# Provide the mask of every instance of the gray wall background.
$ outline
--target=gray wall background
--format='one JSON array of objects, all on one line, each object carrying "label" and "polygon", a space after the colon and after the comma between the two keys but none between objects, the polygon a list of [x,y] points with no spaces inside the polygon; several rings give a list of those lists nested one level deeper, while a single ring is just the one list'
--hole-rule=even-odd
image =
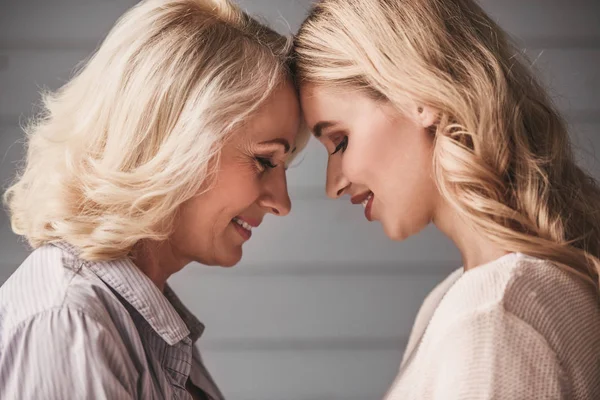
[{"label": "gray wall background", "polygon": [[[411,325],[422,299],[444,276],[461,264],[458,251],[432,227],[402,243],[389,242],[378,224],[367,224],[360,209],[348,202],[327,200],[323,192],[326,154],[313,140],[298,166],[289,170],[289,183],[294,209],[288,218],[269,218],[245,248],[244,260],[236,268],[228,270],[191,265],[171,279],[171,284],[208,327],[200,345],[207,362],[229,400],[373,400],[381,398],[396,372]],[[90,53],[121,13],[134,4],[136,0],[0,0],[0,183],[6,184],[22,154],[22,133],[18,124],[33,112],[40,87],[57,88],[67,80],[76,64]],[[511,33],[517,37],[542,74],[550,90],[572,125],[573,137],[582,164],[600,179],[600,167],[595,157],[600,146],[600,0],[483,0],[482,5]],[[296,31],[310,4],[310,0],[242,0],[241,5],[253,14],[261,15],[280,32]],[[12,233],[5,213],[0,213],[0,283],[5,281],[29,252]]]}]

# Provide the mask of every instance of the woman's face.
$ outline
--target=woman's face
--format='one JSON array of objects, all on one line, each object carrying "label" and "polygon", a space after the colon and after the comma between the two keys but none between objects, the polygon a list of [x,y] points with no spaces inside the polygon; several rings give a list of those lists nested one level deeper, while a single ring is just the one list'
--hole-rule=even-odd
[{"label": "woman's face", "polygon": [[435,115],[428,108],[424,110],[415,107],[414,115],[402,115],[387,102],[374,100],[364,94],[354,91],[342,92],[323,86],[307,84],[301,88],[301,105],[308,125],[329,153],[326,188],[329,197],[338,198],[347,193],[354,204],[363,204],[366,219],[380,221],[387,235],[393,240],[402,240],[418,232],[431,222],[439,195],[432,177],[432,162],[433,136],[426,128],[433,124]]},{"label": "woman's face", "polygon": [[259,226],[267,213],[285,217],[290,211],[291,205],[287,190],[285,163],[295,148],[295,138],[299,130],[300,118],[299,102],[293,86],[288,83],[278,88],[252,118],[232,136],[224,146],[220,156],[220,167],[213,186],[210,190],[188,201],[181,206],[176,230],[170,240],[170,247],[176,257],[185,262],[196,261],[206,265],[234,266],[241,258],[243,244],[250,239],[252,229]]}]

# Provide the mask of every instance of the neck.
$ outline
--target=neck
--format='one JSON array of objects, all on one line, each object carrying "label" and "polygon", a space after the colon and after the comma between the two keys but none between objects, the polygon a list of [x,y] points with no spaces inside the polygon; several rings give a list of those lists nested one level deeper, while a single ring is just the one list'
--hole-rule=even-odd
[{"label": "neck", "polygon": [[132,252],[134,262],[139,269],[151,279],[156,286],[163,292],[166,284],[169,277],[183,268],[188,263],[183,261],[175,255],[172,247],[168,241],[164,242],[158,242],[142,241],[135,246]]},{"label": "neck", "polygon": [[509,253],[480,232],[468,221],[463,217],[450,205],[444,201],[437,211],[434,220],[434,224],[448,237],[454,242],[461,254],[464,268],[465,271],[475,268],[493,261]]}]

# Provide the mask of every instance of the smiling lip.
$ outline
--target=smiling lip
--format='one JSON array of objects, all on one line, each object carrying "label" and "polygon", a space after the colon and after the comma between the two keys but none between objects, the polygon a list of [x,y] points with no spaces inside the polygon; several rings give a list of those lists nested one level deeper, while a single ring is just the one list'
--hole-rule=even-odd
[{"label": "smiling lip", "polygon": [[261,221],[254,219],[245,217],[237,216],[236,217],[236,218],[245,222],[251,226],[252,227],[257,227],[260,225]]},{"label": "smiling lip", "polygon": [[236,230],[245,240],[249,240],[252,235],[252,228],[260,226],[260,221],[244,217],[236,216],[231,222]]},{"label": "smiling lip", "polygon": [[251,237],[252,233],[251,231],[244,228],[235,222],[232,221],[232,223],[237,232],[246,240],[249,240]]},{"label": "smiling lip", "polygon": [[367,203],[365,206],[365,211],[364,209],[365,217],[366,217],[368,221],[373,221],[371,213],[373,203],[374,199],[374,195],[372,193]]},{"label": "smiling lip", "polygon": [[363,193],[356,195],[351,198],[351,204],[362,204],[364,207],[364,214],[368,221],[373,221],[371,212],[373,203],[374,195],[372,191],[368,191]]},{"label": "smiling lip", "polygon": [[354,204],[360,204],[365,200],[366,200],[368,196],[373,192],[369,191],[368,191],[361,194],[356,195],[351,198],[351,203]]}]

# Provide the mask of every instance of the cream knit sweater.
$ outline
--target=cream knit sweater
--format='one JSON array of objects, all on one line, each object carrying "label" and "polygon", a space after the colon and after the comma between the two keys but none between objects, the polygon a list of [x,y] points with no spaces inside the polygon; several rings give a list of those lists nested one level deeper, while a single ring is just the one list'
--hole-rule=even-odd
[{"label": "cream knit sweater", "polygon": [[522,400],[545,399],[578,400],[600,400],[600,307],[599,296],[591,286],[565,272],[549,262],[521,254],[511,253],[497,260],[464,273],[461,269],[453,273],[432,292],[425,301],[416,319],[399,374],[385,398],[387,400],[464,400],[499,399]]}]

